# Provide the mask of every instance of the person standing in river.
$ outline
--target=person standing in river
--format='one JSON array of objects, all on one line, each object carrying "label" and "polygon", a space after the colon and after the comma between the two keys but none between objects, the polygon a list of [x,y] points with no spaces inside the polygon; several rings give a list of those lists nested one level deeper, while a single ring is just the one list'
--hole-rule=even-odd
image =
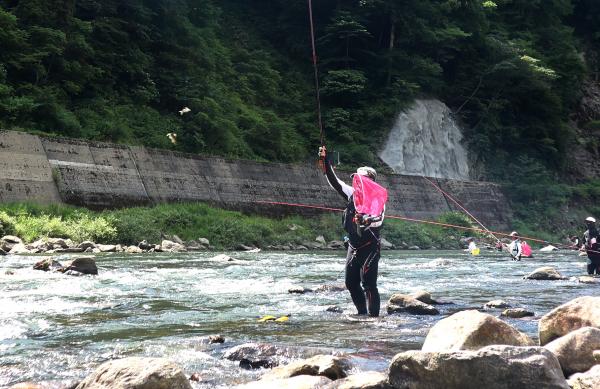
[{"label": "person standing in river", "polygon": [[510,235],[512,239],[511,243],[508,247],[509,254],[511,255],[512,259],[516,261],[520,261],[523,252],[522,251],[522,245],[519,237],[517,232],[513,231]]},{"label": "person standing in river", "polygon": [[587,271],[589,275],[600,274],[600,250],[599,233],[596,226],[596,220],[592,217],[586,217],[585,222],[587,229],[583,234],[581,250],[586,252],[588,257],[587,266]]},{"label": "person standing in river", "polygon": [[[345,269],[345,284],[350,293],[353,302],[360,316],[368,314],[373,317],[379,316],[380,306],[380,297],[377,286],[378,264],[380,257],[380,230],[383,223],[385,208],[384,204],[380,215],[373,215],[359,214],[356,209],[355,196],[356,188],[345,183],[337,177],[326,153],[326,149],[323,145],[319,150],[319,157],[323,164],[325,175],[330,185],[334,189],[343,197],[347,204],[343,214],[343,226],[348,235],[347,239],[348,247]],[[357,175],[363,176],[373,181],[377,178],[376,172],[372,167],[359,167],[352,176]],[[387,192],[386,192],[383,205],[387,199]]]}]

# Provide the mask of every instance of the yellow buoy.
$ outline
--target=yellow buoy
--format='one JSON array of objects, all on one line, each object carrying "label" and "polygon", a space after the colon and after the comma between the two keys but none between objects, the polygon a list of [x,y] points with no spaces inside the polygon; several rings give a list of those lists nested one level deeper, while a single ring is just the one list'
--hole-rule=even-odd
[{"label": "yellow buoy", "polygon": [[259,322],[274,321],[278,318],[276,317],[271,315],[267,315],[258,319]]},{"label": "yellow buoy", "polygon": [[475,248],[471,250],[471,255],[476,256],[480,254],[480,248]]}]

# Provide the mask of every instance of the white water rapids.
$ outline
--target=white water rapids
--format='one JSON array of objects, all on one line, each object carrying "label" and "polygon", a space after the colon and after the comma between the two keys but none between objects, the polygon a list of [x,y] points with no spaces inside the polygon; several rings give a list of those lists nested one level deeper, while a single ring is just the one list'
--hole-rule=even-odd
[{"label": "white water rapids", "polygon": [[380,154],[381,159],[397,173],[402,174],[465,180],[469,179],[468,153],[461,143],[463,138],[461,131],[451,116],[451,111],[445,104],[438,100],[416,100],[413,106],[408,110],[399,114],[395,124],[390,132],[384,148]]}]

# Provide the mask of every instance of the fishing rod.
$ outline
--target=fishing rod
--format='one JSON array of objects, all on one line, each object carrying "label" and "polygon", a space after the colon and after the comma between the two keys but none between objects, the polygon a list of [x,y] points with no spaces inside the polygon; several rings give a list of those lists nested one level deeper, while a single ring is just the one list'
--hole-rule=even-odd
[{"label": "fishing rod", "polygon": [[[320,97],[319,77],[318,70],[315,37],[314,21],[313,16],[312,0],[308,0],[308,5],[310,28],[310,34],[312,53],[312,61],[314,73],[315,91],[316,104],[317,112],[317,119],[318,125],[320,132],[320,145],[325,147],[324,138],[324,130],[322,120]],[[318,163],[321,170],[325,171],[325,166],[323,161],[319,159]]]},{"label": "fishing rod", "polygon": [[[485,232],[500,236],[509,237],[512,235],[511,234],[474,227],[467,227],[453,224],[407,217],[394,215],[386,215],[386,218],[426,224],[455,229],[485,233]],[[294,203],[271,201],[256,200],[254,203],[261,204],[306,208],[313,209],[336,212],[343,212],[343,209],[324,206]],[[525,236],[519,236],[519,238],[539,243],[550,244],[564,248],[572,248],[560,243],[550,242],[546,240]],[[587,250],[589,252],[595,252],[600,253],[599,251]]]}]

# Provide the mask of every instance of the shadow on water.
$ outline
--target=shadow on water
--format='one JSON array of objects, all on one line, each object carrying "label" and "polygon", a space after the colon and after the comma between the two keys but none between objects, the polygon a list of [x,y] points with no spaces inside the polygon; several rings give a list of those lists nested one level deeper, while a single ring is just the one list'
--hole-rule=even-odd
[{"label": "shadow on water", "polygon": [[[100,274],[95,277],[73,277],[30,270],[35,257],[9,257],[0,264],[0,369],[0,387],[28,380],[58,384],[80,379],[105,360],[127,356],[166,357],[181,365],[186,373],[199,372],[210,380],[194,387],[225,387],[257,378],[261,373],[239,370],[237,363],[223,359],[223,352],[230,347],[246,342],[268,342],[290,350],[288,358],[307,356],[316,351],[348,354],[359,370],[384,370],[395,353],[420,348],[428,331],[441,318],[464,309],[479,309],[490,300],[503,299],[514,307],[522,307],[536,312],[534,318],[505,320],[536,339],[538,318],[560,304],[582,295],[597,295],[599,286],[581,284],[573,279],[552,282],[523,280],[523,276],[541,266],[553,266],[564,275],[574,277],[584,274],[584,261],[569,252],[541,254],[534,260],[515,262],[496,252],[484,252],[476,258],[459,251],[384,251],[380,264],[379,287],[382,298],[382,316],[376,320],[358,321],[352,319],[354,308],[346,291],[328,291],[291,295],[287,290],[298,285],[315,290],[320,286],[343,284],[344,252],[249,253],[226,253],[244,262],[218,262],[212,259],[217,253],[163,254],[127,256],[115,254],[97,257]],[[453,303],[439,306],[439,316],[385,315],[385,303],[392,293],[410,293],[426,288],[435,298]],[[260,323],[256,320],[263,315],[279,315],[292,314],[287,323]],[[226,337],[224,345],[207,345],[204,338],[217,332]],[[325,312],[329,305],[338,305],[345,313]],[[14,275],[4,274],[7,268],[14,270]],[[497,317],[501,310],[487,310]]]}]

